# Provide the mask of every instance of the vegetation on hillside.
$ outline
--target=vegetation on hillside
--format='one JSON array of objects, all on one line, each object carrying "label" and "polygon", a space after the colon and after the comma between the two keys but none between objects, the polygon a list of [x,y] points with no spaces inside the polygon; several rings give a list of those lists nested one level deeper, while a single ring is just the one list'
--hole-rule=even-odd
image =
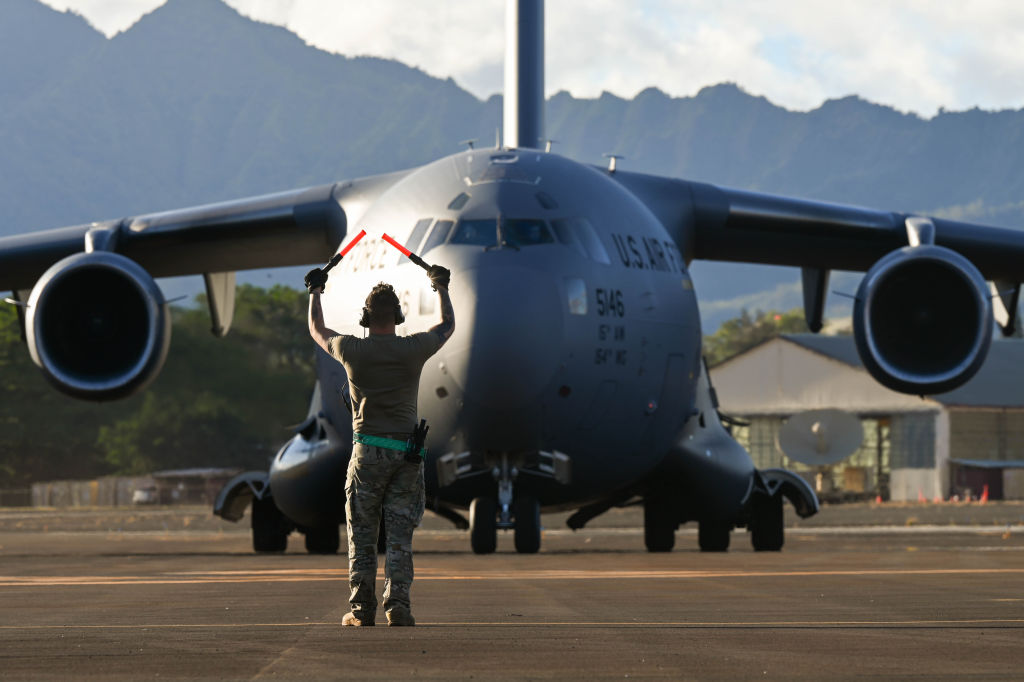
[{"label": "vegetation on hillside", "polygon": [[709,366],[714,366],[767,340],[781,334],[809,332],[802,310],[798,308],[784,313],[773,311],[756,311],[751,315],[745,308],[739,317],[728,320],[713,334],[704,337],[704,356]]},{"label": "vegetation on hillside", "polygon": [[212,337],[205,303],[192,309],[173,308],[172,344],[166,365],[154,383],[140,395],[115,403],[93,404],[66,397],[54,390],[32,363],[22,341],[14,307],[0,306],[0,488],[16,488],[38,480],[86,478],[106,474],[131,474],[171,468],[213,466],[264,467],[276,448],[291,435],[287,427],[303,419],[314,380],[314,352],[305,324],[306,298],[305,293],[278,285],[268,290],[246,285],[238,287],[234,324],[226,339]]}]

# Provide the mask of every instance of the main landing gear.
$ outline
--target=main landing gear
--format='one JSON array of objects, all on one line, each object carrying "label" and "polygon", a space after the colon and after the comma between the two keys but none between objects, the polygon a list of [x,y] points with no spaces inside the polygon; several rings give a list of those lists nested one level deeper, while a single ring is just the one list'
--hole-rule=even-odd
[{"label": "main landing gear", "polygon": [[752,545],[755,551],[780,551],[784,543],[784,528],[783,497],[779,494],[770,497],[760,496],[754,498],[753,512],[749,527]]},{"label": "main landing gear", "polygon": [[290,522],[280,511],[274,503],[271,496],[260,498],[253,498],[252,502],[251,521],[253,548],[255,552],[264,553],[272,553],[284,552],[287,547],[287,539],[292,529]]},{"label": "main landing gear", "polygon": [[698,544],[702,552],[727,552],[730,542],[730,537],[732,526],[729,522],[714,520],[705,520],[699,522],[698,534]]},{"label": "main landing gear", "polygon": [[541,544],[540,502],[530,495],[513,496],[513,483],[519,472],[515,466],[510,466],[507,456],[502,455],[500,467],[495,467],[495,474],[498,484],[498,501],[488,497],[477,497],[470,503],[470,537],[472,551],[477,554],[489,554],[496,550],[498,529],[513,529],[516,552],[529,554],[538,552]]},{"label": "main landing gear", "polygon": [[665,495],[650,495],[644,497],[644,541],[648,552],[668,552],[673,549],[675,540],[675,532],[678,526],[670,501]]}]

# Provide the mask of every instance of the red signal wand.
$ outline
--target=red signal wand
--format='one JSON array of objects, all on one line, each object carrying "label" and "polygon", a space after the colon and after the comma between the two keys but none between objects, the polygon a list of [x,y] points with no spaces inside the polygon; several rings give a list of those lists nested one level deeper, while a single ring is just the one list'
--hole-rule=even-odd
[{"label": "red signal wand", "polygon": [[304,279],[305,285],[311,294],[317,289],[323,288],[327,281],[328,277],[327,273],[340,262],[346,253],[367,233],[363,229],[340,252],[331,258],[327,265],[322,268],[315,268],[307,273]]},{"label": "red signal wand", "polygon": [[364,237],[366,233],[365,230],[361,230],[339,253],[332,257],[328,264],[323,269],[324,274],[337,265],[352,247]]},{"label": "red signal wand", "polygon": [[411,261],[425,270],[429,270],[431,266],[424,261],[417,255],[412,253],[410,250],[403,246],[387,234],[383,233],[383,239],[389,243],[411,260]]}]

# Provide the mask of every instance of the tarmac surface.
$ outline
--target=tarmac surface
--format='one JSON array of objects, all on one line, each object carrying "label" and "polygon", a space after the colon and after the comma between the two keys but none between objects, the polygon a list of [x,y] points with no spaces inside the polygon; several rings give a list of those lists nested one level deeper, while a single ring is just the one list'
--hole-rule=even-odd
[{"label": "tarmac surface", "polygon": [[541,554],[516,555],[510,534],[500,536],[497,554],[477,557],[469,551],[467,534],[431,517],[416,537],[415,628],[388,628],[382,611],[376,628],[341,628],[347,605],[345,557],[305,555],[300,535],[291,536],[288,554],[253,555],[246,522],[233,525],[211,517],[207,509],[93,510],[0,510],[0,679],[397,679],[858,679],[1011,679],[1024,677],[1024,504],[853,506],[825,509],[813,524],[791,522],[782,553],[754,553],[744,531],[734,531],[730,553],[700,553],[692,525],[679,530],[674,553],[644,553],[638,510],[616,510],[576,533],[564,529],[561,517],[547,517]]}]

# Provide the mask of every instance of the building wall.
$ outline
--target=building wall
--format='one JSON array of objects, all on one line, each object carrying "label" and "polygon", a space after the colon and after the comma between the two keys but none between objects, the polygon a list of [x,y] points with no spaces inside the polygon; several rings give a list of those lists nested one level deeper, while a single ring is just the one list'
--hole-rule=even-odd
[{"label": "building wall", "polygon": [[1024,461],[1024,410],[1003,408],[950,408],[950,456],[955,459],[1006,461]]},{"label": "building wall", "polygon": [[890,425],[888,419],[863,418],[864,438],[862,445],[854,454],[841,462],[827,467],[811,466],[787,457],[778,446],[777,438],[779,430],[787,417],[774,415],[742,416],[751,425],[733,428],[733,434],[737,441],[747,449],[756,467],[760,469],[780,467],[796,472],[804,478],[825,498],[873,497],[879,494],[888,496],[890,445]]},{"label": "building wall", "polygon": [[834,408],[861,414],[873,413],[880,414],[903,412],[934,411],[940,407],[937,403],[892,391],[880,385],[863,370],[813,352],[787,340],[779,338],[765,343],[714,368],[710,373],[723,411],[732,414],[772,414],[789,415],[808,410]]},{"label": "building wall", "polygon": [[1003,497],[1007,500],[1024,500],[1024,469],[1016,468],[1008,468],[1003,471]]},{"label": "building wall", "polygon": [[917,500],[920,493],[929,501],[937,497],[945,497],[938,471],[934,469],[910,468],[894,468],[891,473],[890,486],[892,500],[900,501]]},{"label": "building wall", "polygon": [[926,413],[914,413],[896,414],[891,417],[891,466],[892,470],[903,469],[934,469],[936,464],[935,450],[936,436],[936,423],[937,411]]},{"label": "building wall", "polygon": [[[780,338],[765,343],[714,368],[710,374],[724,413],[740,416],[753,422],[748,429],[735,429],[735,436],[749,450],[757,468],[779,466],[798,472],[813,484],[817,473],[825,473],[826,489],[851,493],[860,488],[893,500],[918,500],[919,493],[930,499],[948,496],[952,490],[950,459],[1024,461],[1024,408],[977,408],[947,407],[935,400],[900,394],[880,386],[863,368],[854,367]],[[849,459],[824,471],[789,460],[775,446],[775,438],[784,418],[802,411],[832,408],[859,415],[865,428],[865,445]],[[1007,499],[1024,495],[1016,475],[1005,469],[1004,478]]]}]

